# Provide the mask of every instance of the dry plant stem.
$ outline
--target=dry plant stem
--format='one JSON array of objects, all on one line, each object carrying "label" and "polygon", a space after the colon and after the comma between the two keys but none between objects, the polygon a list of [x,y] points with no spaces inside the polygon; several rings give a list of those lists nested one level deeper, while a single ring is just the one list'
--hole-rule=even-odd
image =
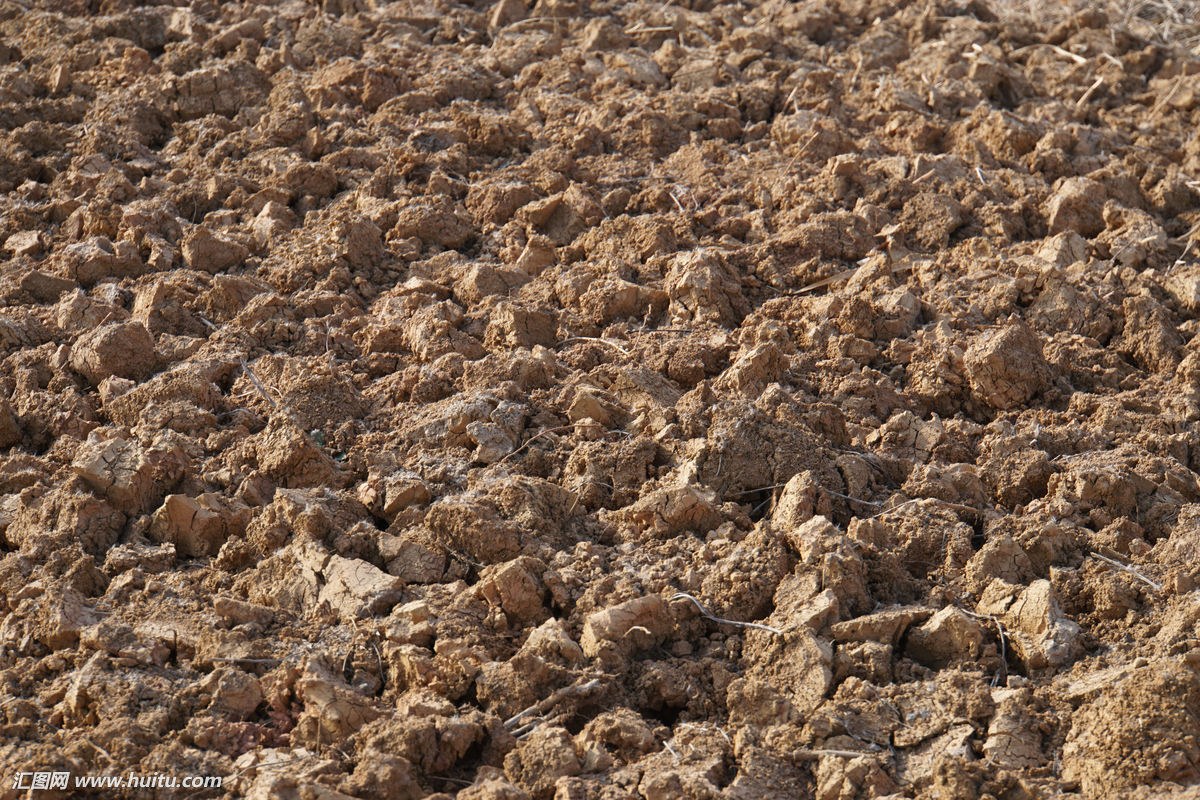
[{"label": "dry plant stem", "polygon": [[575,429],[573,425],[567,425],[547,429],[540,432],[531,437],[522,445],[496,462],[497,464],[502,463],[526,448],[540,437]]},{"label": "dry plant stem", "polygon": [[784,172],[790,172],[796,162],[819,136],[819,132],[816,132],[802,145],[789,162]]},{"label": "dry plant stem", "polygon": [[1182,84],[1185,77],[1182,73],[1176,80],[1172,86],[1169,92],[1160,99],[1151,110],[1151,115],[1155,114],[1175,96]]},{"label": "dry plant stem", "polygon": [[1079,99],[1076,103],[1076,108],[1079,109],[1086,103],[1099,88],[1104,85],[1105,81],[1103,77],[1099,77],[1083,95]]},{"label": "dry plant stem", "polygon": [[438,542],[437,545],[450,556],[457,559],[465,564],[469,564],[479,570],[485,569],[486,565],[479,561],[471,558],[465,554],[454,549],[443,543]]},{"label": "dry plant stem", "polygon": [[868,757],[875,758],[880,754],[868,752],[832,749],[801,749],[792,751],[791,756],[792,760],[803,762],[819,760],[824,757],[829,756],[843,758],[851,758]]},{"label": "dry plant stem", "polygon": [[1086,63],[1087,59],[1084,57],[1066,50],[1058,46],[1047,43],[1038,43],[1019,48],[1010,52],[1009,56],[1014,57],[1038,48],[1046,48],[1050,49],[1056,53],[1072,60],[1079,64]]},{"label": "dry plant stem", "polygon": [[623,355],[630,356],[629,351],[612,341],[603,338],[595,337],[571,337],[566,339],[561,340],[558,344],[566,344],[572,342],[576,342],[589,341],[602,343],[619,350]]},{"label": "dry plant stem", "polygon": [[800,83],[797,83],[790,92],[782,105],[785,109],[786,108],[791,105],[794,98],[800,87]]},{"label": "dry plant stem", "polygon": [[[886,513],[897,510],[905,506],[918,502],[933,498],[913,498],[888,508],[885,508],[869,518],[874,518]],[[978,509],[963,504],[953,503],[942,501],[946,506],[957,510],[977,513]]]},{"label": "dry plant stem", "polygon": [[545,718],[539,716],[534,718],[522,725],[511,730],[511,734],[518,739],[522,738],[546,722]]},{"label": "dry plant stem", "polygon": [[692,728],[704,730],[714,730],[732,747],[733,743],[729,736],[720,726],[710,723],[697,723],[686,722],[680,723],[676,726],[677,730]]},{"label": "dry plant stem", "polygon": [[763,491],[772,490],[778,488],[785,487],[787,483],[779,483],[746,490],[726,495],[731,498],[741,497]]},{"label": "dry plant stem", "polygon": [[381,684],[381,689],[386,687],[387,683],[387,678],[382,661],[380,651],[373,641],[370,643],[373,651],[376,657],[378,671]]},{"label": "dry plant stem", "polygon": [[650,33],[663,33],[672,32],[676,29],[668,26],[648,27],[639,27],[641,23],[625,30],[626,35]]},{"label": "dry plant stem", "polygon": [[866,505],[878,507],[882,506],[883,504],[879,502],[860,499],[841,493],[826,489],[825,491],[829,494],[840,498]]},{"label": "dry plant stem", "polygon": [[744,628],[752,628],[762,630],[779,635],[783,635],[784,631],[764,624],[749,622],[743,622],[721,618],[712,614],[693,596],[687,593],[676,593],[671,600],[686,599],[691,600],[703,617],[718,623],[731,625]]},{"label": "dry plant stem", "polygon": [[[834,275],[807,285],[798,290],[790,292],[781,292],[781,294],[796,295],[802,295],[814,290],[826,287],[842,280],[852,278],[861,270],[869,269],[867,264],[842,271]],[[915,267],[913,262],[895,264],[887,271],[892,274],[910,271]]]},{"label": "dry plant stem", "polygon": [[273,408],[278,409],[279,407],[275,400],[271,398],[265,387],[261,382],[245,360],[244,358],[239,358],[240,364],[244,372],[261,395]]},{"label": "dry plant stem", "polygon": [[1163,585],[1151,579],[1132,567],[1093,551],[1091,555],[1112,567],[1120,571],[1128,573],[1144,583],[1157,592],[1163,591]]},{"label": "dry plant stem", "polygon": [[[831,490],[822,488],[825,493],[852,502],[877,507],[883,507],[885,503],[858,498]],[[779,483],[738,492],[728,495],[729,498],[737,498],[763,491],[772,490],[785,487],[787,483]],[[894,510],[926,498],[913,498],[905,501],[889,508],[885,508],[874,516]],[[975,510],[960,504],[947,503],[952,507],[962,510]]]},{"label": "dry plant stem", "polygon": [[631,331],[631,333],[637,333],[646,335],[671,334],[689,334],[697,332],[693,329],[673,328],[658,328],[660,329],[646,330],[641,330]]},{"label": "dry plant stem", "polygon": [[116,761],[108,751],[96,744],[89,738],[83,738],[85,743],[107,758],[110,763],[116,763]]},{"label": "dry plant stem", "polygon": [[997,675],[993,685],[997,682],[1006,682],[1007,678],[1007,653],[1006,638],[1003,626],[999,619],[993,615],[982,615],[966,609],[960,609],[967,615],[977,619],[990,621],[996,626],[1000,647],[1001,669]]},{"label": "dry plant stem", "polygon": [[527,26],[533,24],[549,22],[555,22],[555,18],[551,17],[540,16],[538,17],[531,17],[512,23],[501,30],[500,33],[509,32],[513,31],[520,27]]},{"label": "dry plant stem", "polygon": [[847,279],[855,275],[858,271],[865,267],[855,267],[840,272],[827,278],[811,283],[790,294],[801,295],[817,289],[825,287],[844,279]]},{"label": "dry plant stem", "polygon": [[1080,55],[1076,54],[1056,45],[1048,45],[1053,51],[1076,62],[1078,64],[1083,64],[1087,62],[1086,58]]},{"label": "dry plant stem", "polygon": [[504,727],[511,731],[516,728],[518,722],[531,714],[541,714],[561,700],[573,695],[585,693],[600,686],[599,678],[592,678],[584,683],[580,681],[558,690],[544,699],[520,712],[504,722]]}]

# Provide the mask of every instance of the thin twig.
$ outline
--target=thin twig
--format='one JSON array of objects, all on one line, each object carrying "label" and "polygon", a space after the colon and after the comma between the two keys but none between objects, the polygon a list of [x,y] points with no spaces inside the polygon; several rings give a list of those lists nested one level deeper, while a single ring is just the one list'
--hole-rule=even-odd
[{"label": "thin twig", "polygon": [[1074,61],[1078,64],[1083,64],[1087,62],[1087,58],[1081,55],[1069,51],[1061,47],[1051,44],[1050,43],[1049,47],[1055,52]]},{"label": "thin twig", "polygon": [[480,570],[484,569],[486,566],[481,562],[471,558],[465,554],[458,551],[441,542],[435,542],[436,545],[440,547],[449,555],[467,564],[471,565]]},{"label": "thin twig", "polygon": [[244,372],[249,379],[262,396],[272,407],[278,409],[278,405],[268,392],[264,386],[250,367],[243,357],[238,359]]},{"label": "thin twig", "polygon": [[533,718],[528,722],[510,731],[514,738],[518,739],[528,734],[547,721],[544,717],[539,716]]},{"label": "thin twig", "polygon": [[[851,501],[859,503],[878,507],[883,505],[883,503],[858,498],[821,487],[819,488],[828,494]],[[733,493],[726,495],[731,498],[740,497],[756,493],[762,491],[772,490],[777,488],[786,487],[786,482],[746,490],[741,492]],[[905,502],[915,502],[913,499]]]},{"label": "thin twig", "polygon": [[792,102],[795,96],[799,89],[801,84],[798,81],[785,100],[782,105],[782,109],[786,110],[786,109]]},{"label": "thin twig", "polygon": [[1132,567],[1093,551],[1091,555],[1099,559],[1114,568],[1132,575],[1149,586],[1157,592],[1161,592],[1163,588],[1162,585],[1151,579]]},{"label": "thin twig", "polygon": [[813,133],[811,137],[801,146],[793,156],[784,171],[789,173],[797,161],[820,135],[820,131],[818,131]]},{"label": "thin twig", "polygon": [[830,490],[824,489],[827,493],[835,496],[844,499],[862,504],[878,507],[882,506],[884,504],[879,502],[860,499]]},{"label": "thin twig", "polygon": [[763,624],[751,622],[743,622],[721,618],[711,614],[694,596],[681,592],[673,596],[671,600],[683,599],[687,599],[692,601],[703,616],[708,619],[721,624],[727,624],[745,628],[754,628],[770,632],[779,635],[785,634],[782,630]]},{"label": "thin twig", "polygon": [[556,21],[553,17],[541,16],[536,17],[531,17],[509,24],[496,33],[500,34],[511,31],[521,26],[539,23],[552,23]]},{"label": "thin twig", "polygon": [[107,757],[110,763],[113,764],[117,763],[111,754],[106,750],[98,745],[89,738],[84,738],[83,741],[97,751]]},{"label": "thin twig", "polygon": [[531,437],[522,445],[500,459],[496,463],[501,463],[525,449],[537,439],[543,436],[573,430],[575,425],[567,425],[546,429]]},{"label": "thin twig", "polygon": [[779,483],[747,490],[727,495],[729,497],[740,497],[756,493],[762,491],[772,490],[778,488],[785,487],[788,483]]},{"label": "thin twig", "polygon": [[1076,103],[1076,109],[1080,109],[1105,82],[1104,76],[1100,76],[1091,86],[1079,99]]},{"label": "thin twig", "polygon": [[700,723],[684,722],[677,725],[677,730],[692,728],[703,730],[712,729],[722,736],[726,742],[732,747],[733,743],[728,734],[718,725],[711,723]]},{"label": "thin twig", "polygon": [[1071,59],[1080,64],[1086,63],[1087,59],[1081,56],[1054,45],[1042,42],[1030,45],[1013,50],[1007,55],[1014,57],[1038,48],[1048,48],[1061,55]]},{"label": "thin twig", "polygon": [[[844,279],[855,277],[858,273],[870,269],[869,265],[865,264],[857,267],[849,268],[827,278],[819,280],[794,291],[781,292],[781,294],[792,296],[802,295],[814,290],[823,288]],[[911,271],[917,264],[931,263],[925,259],[895,264],[886,270],[886,274],[893,274]]]},{"label": "thin twig", "polygon": [[960,609],[969,616],[978,619],[991,621],[996,627],[998,633],[1000,648],[1001,668],[993,682],[993,685],[1007,682],[1007,654],[1006,639],[1003,626],[999,619],[994,615],[984,615],[965,609]]},{"label": "thin twig", "polygon": [[854,276],[859,270],[867,268],[864,266],[844,270],[834,275],[809,284],[789,294],[800,295],[832,284],[840,280]]},{"label": "thin twig", "polygon": [[571,337],[566,339],[561,340],[558,344],[565,344],[571,342],[584,341],[599,342],[610,346],[616,349],[626,356],[630,355],[629,351],[612,341],[607,339],[596,337]]},{"label": "thin twig", "polygon": [[1068,58],[1074,61],[1078,64],[1086,63],[1088,59],[1078,54],[1069,51],[1061,47],[1047,43],[1037,43],[1013,51],[1008,55],[1013,56],[1021,54],[1027,51],[1041,47],[1050,49],[1061,56]]},{"label": "thin twig", "polygon": [[1172,86],[1170,91],[1155,104],[1150,113],[1153,115],[1157,113],[1161,107],[1168,103],[1174,96],[1180,87],[1185,76],[1181,73]]},{"label": "thin twig", "polygon": [[963,504],[953,503],[946,501],[938,500],[938,498],[913,498],[890,507],[884,508],[876,514],[872,515],[871,519],[899,509],[907,505],[928,500],[937,500],[947,506],[956,510],[963,511],[968,511],[974,513],[979,513],[978,509]]},{"label": "thin twig", "polygon": [[376,656],[381,685],[381,689],[386,687],[387,680],[382,661],[381,655],[374,641],[369,641],[370,645]]},{"label": "thin twig", "polygon": [[660,328],[658,329],[643,329],[631,331],[631,333],[636,333],[648,335],[669,334],[689,334],[699,332],[693,329],[673,328]]},{"label": "thin twig", "polygon": [[505,728],[512,731],[523,718],[532,714],[541,714],[563,699],[572,695],[583,694],[601,686],[599,678],[594,678],[584,683],[577,682],[566,687],[561,688],[549,696],[520,712],[503,723]]},{"label": "thin twig", "polygon": [[826,756],[845,758],[872,757],[878,757],[879,753],[833,749],[800,749],[792,752],[791,757],[797,761],[814,761]]}]

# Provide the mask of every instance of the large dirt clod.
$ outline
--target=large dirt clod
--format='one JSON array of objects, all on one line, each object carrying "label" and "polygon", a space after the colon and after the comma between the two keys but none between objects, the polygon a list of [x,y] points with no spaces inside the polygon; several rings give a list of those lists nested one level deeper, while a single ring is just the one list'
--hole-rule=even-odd
[{"label": "large dirt clod", "polygon": [[118,322],[102,326],[84,335],[74,344],[71,354],[71,365],[94,385],[112,376],[140,381],[152,375],[160,367],[154,340],[144,326],[137,322]]},{"label": "large dirt clod", "polygon": [[983,403],[996,409],[1006,410],[1023,404],[1049,384],[1051,372],[1043,356],[1041,346],[1033,332],[1021,323],[989,333],[982,334],[972,342],[964,355],[966,374],[973,393]]}]

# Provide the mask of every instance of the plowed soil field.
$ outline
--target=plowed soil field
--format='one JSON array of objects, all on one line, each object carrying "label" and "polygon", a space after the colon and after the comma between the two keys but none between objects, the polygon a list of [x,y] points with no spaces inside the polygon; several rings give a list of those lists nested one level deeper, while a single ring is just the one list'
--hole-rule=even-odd
[{"label": "plowed soil field", "polygon": [[[835,0],[712,2],[356,0],[138,3],[124,0],[0,0],[0,797],[568,800],[947,798],[952,800],[1199,796],[1200,756],[1200,74],[1195,3],[1034,7],[953,0]],[[222,788],[80,788],[87,776],[220,776]]]}]

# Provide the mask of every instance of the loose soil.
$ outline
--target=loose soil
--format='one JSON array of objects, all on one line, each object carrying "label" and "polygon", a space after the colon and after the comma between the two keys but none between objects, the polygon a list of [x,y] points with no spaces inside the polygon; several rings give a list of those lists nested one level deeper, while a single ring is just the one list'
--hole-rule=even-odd
[{"label": "loose soil", "polygon": [[1200,58],[1141,23],[1092,10],[1044,21],[972,0],[838,0],[711,2],[340,0],[153,5],[115,0],[2,0],[0,14],[0,749],[6,799],[18,770],[226,776],[223,791],[111,790],[93,796],[512,800],[870,798],[1178,797],[1200,779]]}]

